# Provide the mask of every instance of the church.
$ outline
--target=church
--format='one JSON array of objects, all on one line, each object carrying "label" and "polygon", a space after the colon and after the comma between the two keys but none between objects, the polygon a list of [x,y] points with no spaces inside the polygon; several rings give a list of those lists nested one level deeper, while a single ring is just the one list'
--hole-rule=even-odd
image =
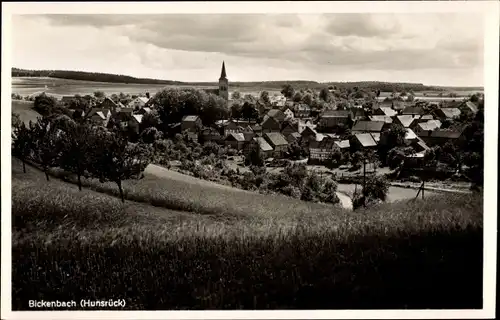
[{"label": "church", "polygon": [[229,82],[227,78],[225,66],[225,62],[223,60],[221,74],[218,82],[219,84],[218,89],[205,89],[206,92],[215,94],[221,97],[227,101],[229,100],[229,94],[228,90]]}]

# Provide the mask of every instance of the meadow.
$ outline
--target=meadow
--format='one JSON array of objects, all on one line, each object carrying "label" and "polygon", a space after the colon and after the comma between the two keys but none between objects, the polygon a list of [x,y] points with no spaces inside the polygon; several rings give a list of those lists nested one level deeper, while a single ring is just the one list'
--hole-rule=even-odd
[{"label": "meadow", "polygon": [[[29,165],[27,174],[23,174],[20,162],[13,158],[12,165],[12,305],[13,310],[28,310],[28,299],[65,300],[118,298],[127,300],[126,309],[144,310],[191,309],[302,309],[482,308],[482,234],[483,208],[481,194],[447,195],[420,200],[379,205],[369,209],[352,212],[329,206],[329,210],[298,208],[293,212],[275,210],[281,206],[290,208],[301,205],[283,197],[269,198],[282,203],[273,205],[262,196],[253,198],[244,192],[238,194],[249,199],[239,208],[219,205],[212,202],[229,196],[228,191],[218,188],[219,196],[205,192],[192,185],[160,185],[145,178],[137,182],[128,182],[129,200],[123,205],[116,197],[84,188],[80,193],[77,187],[57,179],[47,182],[39,170]],[[143,202],[129,201],[133,194],[152,197],[191,201],[191,212],[170,210]],[[196,211],[206,206],[212,209],[210,213]],[[251,200],[257,210],[248,211]],[[235,204],[242,199],[234,192]]]},{"label": "meadow", "polygon": [[27,126],[28,125],[30,121],[35,122],[36,122],[38,117],[42,117],[38,112],[33,109],[34,105],[35,104],[31,101],[16,100],[12,100],[12,112],[19,114],[20,120],[24,122]]}]

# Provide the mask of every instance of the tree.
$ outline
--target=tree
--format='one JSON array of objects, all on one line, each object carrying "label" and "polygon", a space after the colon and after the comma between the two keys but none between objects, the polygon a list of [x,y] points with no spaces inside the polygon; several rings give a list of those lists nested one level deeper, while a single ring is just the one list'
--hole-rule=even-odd
[{"label": "tree", "polygon": [[143,115],[140,125],[140,130],[141,132],[147,129],[148,128],[157,128],[157,129],[161,127],[161,121],[158,112],[159,111],[153,110],[150,112]]},{"label": "tree", "polygon": [[242,107],[241,112],[241,116],[245,119],[249,120],[254,120],[258,119],[259,115],[258,111],[257,110],[253,104],[247,101],[246,100]]},{"label": "tree", "polygon": [[295,93],[295,89],[289,84],[285,84],[282,89],[281,92],[286,98],[291,98],[293,97]]},{"label": "tree", "polygon": [[14,133],[13,131],[12,140],[13,145],[12,148],[12,154],[17,157],[22,161],[23,165],[23,172],[26,173],[26,169],[25,164],[26,160],[29,156],[32,150],[32,131],[22,122],[20,121],[13,124]]},{"label": "tree", "polygon": [[237,119],[241,118],[242,117],[241,113],[242,109],[242,106],[238,103],[234,103],[230,108],[230,114],[232,118]]},{"label": "tree", "polygon": [[241,99],[241,95],[239,91],[236,91],[232,92],[231,96],[233,100],[237,100]]},{"label": "tree", "polygon": [[254,166],[263,167],[265,163],[262,154],[258,145],[255,145],[246,156],[245,159],[245,165],[250,165]]},{"label": "tree", "polygon": [[390,169],[394,169],[398,168],[402,165],[404,161],[406,156],[412,154],[414,149],[410,147],[406,148],[400,147],[395,147],[389,151],[387,155],[386,162],[388,165]]},{"label": "tree", "polygon": [[225,100],[218,96],[210,94],[208,100],[205,105],[201,106],[201,110],[200,117],[204,125],[209,126],[213,125],[218,120],[227,118],[229,112],[225,105]]},{"label": "tree", "polygon": [[95,97],[100,100],[101,99],[105,98],[106,96],[104,92],[102,91],[95,91],[94,94]]},{"label": "tree", "polygon": [[293,101],[295,102],[299,102],[302,101],[302,96],[303,96],[301,92],[296,92],[293,97]]},{"label": "tree", "polygon": [[331,102],[332,98],[333,98],[331,92],[325,87],[326,88],[322,88],[319,94],[319,98],[328,103]]},{"label": "tree", "polygon": [[20,126],[22,121],[21,120],[19,114],[12,112],[11,117],[11,124],[12,128],[16,128]]},{"label": "tree", "polygon": [[397,124],[393,124],[389,130],[382,132],[380,140],[381,142],[378,146],[378,152],[380,159],[383,164],[386,164],[387,160],[387,156],[389,151],[395,148],[404,146],[405,144],[406,129],[401,125]]},{"label": "tree", "polygon": [[269,92],[267,91],[262,91],[260,94],[260,99],[266,103],[266,104],[270,103]]},{"label": "tree", "polygon": [[309,93],[308,93],[304,95],[302,99],[302,102],[308,105],[309,106],[311,106],[313,99],[312,95]]},{"label": "tree", "polygon": [[33,156],[35,161],[41,165],[46,177],[47,181],[49,181],[48,169],[52,167],[56,167],[59,163],[60,153],[60,142],[59,144],[60,131],[55,129],[48,118],[39,118],[37,122],[33,124],[30,121],[30,128],[32,136],[33,146]]},{"label": "tree", "polygon": [[158,140],[162,138],[162,134],[154,127],[149,127],[142,132],[140,136],[141,141],[148,144],[151,144]]},{"label": "tree", "polygon": [[122,185],[122,181],[135,177],[142,173],[151,160],[152,155],[151,148],[139,143],[137,144],[131,144],[123,137],[114,133],[107,132],[102,132],[97,136],[93,156],[94,162],[91,168],[92,174],[102,182],[111,181],[117,184],[122,202],[125,202]]},{"label": "tree", "polygon": [[305,158],[307,155],[306,151],[296,142],[294,142],[288,146],[288,156],[292,159],[298,160],[301,159]]},{"label": "tree", "polygon": [[52,114],[54,109],[56,105],[56,100],[52,97],[48,96],[44,93],[42,93],[42,94],[36,97],[34,103],[34,109],[38,112],[43,116],[48,116]]},{"label": "tree", "polygon": [[88,169],[92,162],[91,156],[95,143],[94,139],[95,135],[90,125],[83,123],[77,123],[73,122],[62,135],[61,144],[61,150],[62,148],[60,163],[61,168],[77,175],[78,183],[78,187],[81,192],[82,189],[81,176],[88,176]]}]

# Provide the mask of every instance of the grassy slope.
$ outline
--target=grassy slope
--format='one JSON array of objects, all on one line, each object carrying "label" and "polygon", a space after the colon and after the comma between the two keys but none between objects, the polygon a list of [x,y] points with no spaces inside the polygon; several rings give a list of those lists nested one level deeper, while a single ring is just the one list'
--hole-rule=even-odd
[{"label": "grassy slope", "polygon": [[38,112],[33,109],[34,103],[30,101],[14,100],[12,100],[12,112],[19,114],[21,121],[25,122],[27,124],[31,121],[36,122],[38,117],[42,117],[41,116]]},{"label": "grassy slope", "polygon": [[[23,175],[18,161],[13,161],[13,309],[26,309],[28,299],[125,298],[129,309],[172,309],[353,308],[480,308],[482,284],[482,198],[474,195],[445,196],[424,202],[420,201],[382,205],[364,212],[349,212],[339,209],[327,215],[309,212],[310,220],[293,214],[270,217],[258,215],[250,221],[241,213],[227,219],[216,216],[198,215],[166,210],[131,202],[124,206],[115,198],[89,191],[78,192],[77,187],[54,180],[47,183],[40,172],[30,167],[30,174]],[[191,198],[201,196],[195,187]],[[183,186],[184,193],[192,191]]]}]

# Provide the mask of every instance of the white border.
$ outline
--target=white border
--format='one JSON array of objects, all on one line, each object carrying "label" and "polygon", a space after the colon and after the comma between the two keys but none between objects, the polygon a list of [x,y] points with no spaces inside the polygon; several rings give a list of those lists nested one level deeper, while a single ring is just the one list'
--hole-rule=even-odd
[{"label": "white border", "polygon": [[[2,3],[2,118],[1,142],[2,160],[1,165],[2,245],[1,258],[2,256],[1,319],[84,319],[95,318],[118,319],[239,319],[253,318],[272,319],[349,319],[375,319],[478,318],[495,318],[496,273],[497,175],[498,100],[499,32],[499,3],[495,1],[461,1],[377,2],[268,2],[264,4],[257,2],[236,2],[156,3],[151,2],[137,3]],[[285,311],[104,311],[18,312],[11,312],[11,193],[10,122],[11,68],[10,35],[12,14],[75,13],[139,14],[145,13],[304,13],[379,12],[409,13],[442,12],[472,12],[485,13],[485,60],[484,75],[486,115],[485,120],[485,161],[484,206],[485,210],[484,223],[484,308],[480,310],[397,310]]]}]

